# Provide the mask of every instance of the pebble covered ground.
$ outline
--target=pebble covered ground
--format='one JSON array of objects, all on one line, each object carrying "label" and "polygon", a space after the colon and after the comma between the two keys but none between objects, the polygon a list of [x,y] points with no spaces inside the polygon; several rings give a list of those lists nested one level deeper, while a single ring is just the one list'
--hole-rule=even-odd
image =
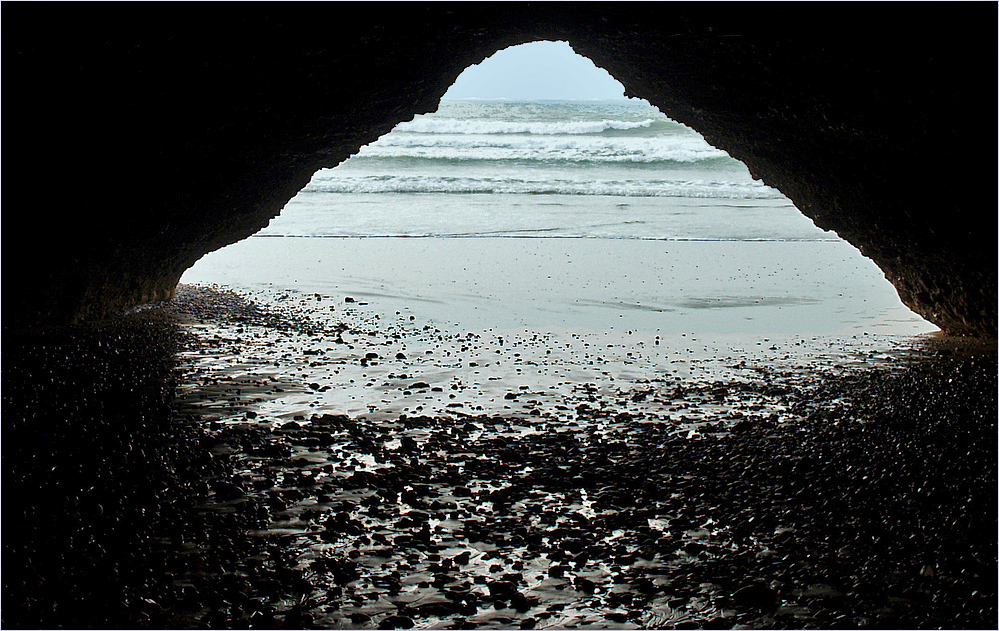
[{"label": "pebble covered ground", "polygon": [[351,298],[286,293],[261,301],[210,287],[183,287],[175,302],[133,314],[114,327],[41,334],[4,343],[4,436],[18,451],[5,450],[4,626],[249,628],[995,628],[996,624],[996,356],[994,344],[968,351],[959,345],[890,347],[864,339],[659,337],[632,332],[514,331],[453,332],[415,321],[403,313],[373,314]]}]

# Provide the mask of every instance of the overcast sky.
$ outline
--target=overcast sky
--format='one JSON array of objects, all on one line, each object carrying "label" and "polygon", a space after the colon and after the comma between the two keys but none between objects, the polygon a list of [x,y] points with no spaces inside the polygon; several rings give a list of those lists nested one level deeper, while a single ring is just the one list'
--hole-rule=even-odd
[{"label": "overcast sky", "polygon": [[574,53],[566,42],[550,42],[546,41],[519,45],[502,50],[479,64],[466,69],[443,97],[446,99],[482,98],[537,99],[624,99],[624,87],[604,70],[597,67],[588,59]]}]

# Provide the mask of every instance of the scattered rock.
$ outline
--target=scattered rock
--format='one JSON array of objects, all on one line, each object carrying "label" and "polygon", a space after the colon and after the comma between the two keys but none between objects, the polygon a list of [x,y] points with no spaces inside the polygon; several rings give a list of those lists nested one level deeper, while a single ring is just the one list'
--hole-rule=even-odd
[{"label": "scattered rock", "polygon": [[405,616],[394,615],[383,619],[379,623],[379,628],[384,629],[409,629],[414,627],[415,623],[413,619]]},{"label": "scattered rock", "polygon": [[777,605],[777,595],[770,587],[760,584],[751,584],[740,588],[732,593],[732,598],[738,606],[765,611],[771,611],[775,609]]}]

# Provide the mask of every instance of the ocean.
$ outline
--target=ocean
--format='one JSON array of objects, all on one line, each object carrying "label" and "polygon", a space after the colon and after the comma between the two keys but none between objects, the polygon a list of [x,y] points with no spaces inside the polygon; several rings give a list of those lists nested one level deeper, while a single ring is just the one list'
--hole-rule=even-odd
[{"label": "ocean", "polygon": [[935,329],[903,306],[878,267],[834,234],[817,228],[780,192],[752,178],[746,167],[646,102],[630,99],[609,101],[527,101],[481,100],[443,101],[438,111],[405,122],[334,169],[322,169],[267,227],[252,237],[203,258],[181,280],[186,283],[214,283],[267,296],[287,291],[338,297],[386,314],[407,314],[436,325],[468,330],[553,327],[595,330],[623,329],[670,333],[828,334],[860,331],[912,334]]}]

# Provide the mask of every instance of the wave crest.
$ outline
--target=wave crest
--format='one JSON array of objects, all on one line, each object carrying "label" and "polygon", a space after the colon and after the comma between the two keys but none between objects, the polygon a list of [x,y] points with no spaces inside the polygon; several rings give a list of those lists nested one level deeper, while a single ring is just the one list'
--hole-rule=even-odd
[{"label": "wave crest", "polygon": [[781,199],[780,192],[756,181],[736,182],[693,180],[638,180],[618,181],[612,180],[582,181],[551,179],[535,180],[496,177],[492,178],[400,175],[356,176],[341,175],[314,179],[304,191],[318,193],[388,193],[493,194],[573,195],[592,195],[634,197],[665,197],[751,199]]},{"label": "wave crest", "polygon": [[554,136],[519,138],[424,135],[388,135],[361,149],[358,158],[412,158],[426,160],[451,160],[460,161],[481,160],[504,161],[510,160],[543,162],[646,163],[662,162],[689,163],[729,157],[725,152],[709,145],[702,138],[686,137],[665,139],[627,138],[558,137]]},{"label": "wave crest", "polygon": [[448,134],[473,135],[512,134],[553,135],[573,135],[598,134],[610,130],[627,130],[650,127],[655,121],[651,118],[640,121],[604,120],[598,121],[570,121],[552,122],[530,121],[498,121],[438,118],[426,117],[398,124],[394,131],[427,134]]}]

